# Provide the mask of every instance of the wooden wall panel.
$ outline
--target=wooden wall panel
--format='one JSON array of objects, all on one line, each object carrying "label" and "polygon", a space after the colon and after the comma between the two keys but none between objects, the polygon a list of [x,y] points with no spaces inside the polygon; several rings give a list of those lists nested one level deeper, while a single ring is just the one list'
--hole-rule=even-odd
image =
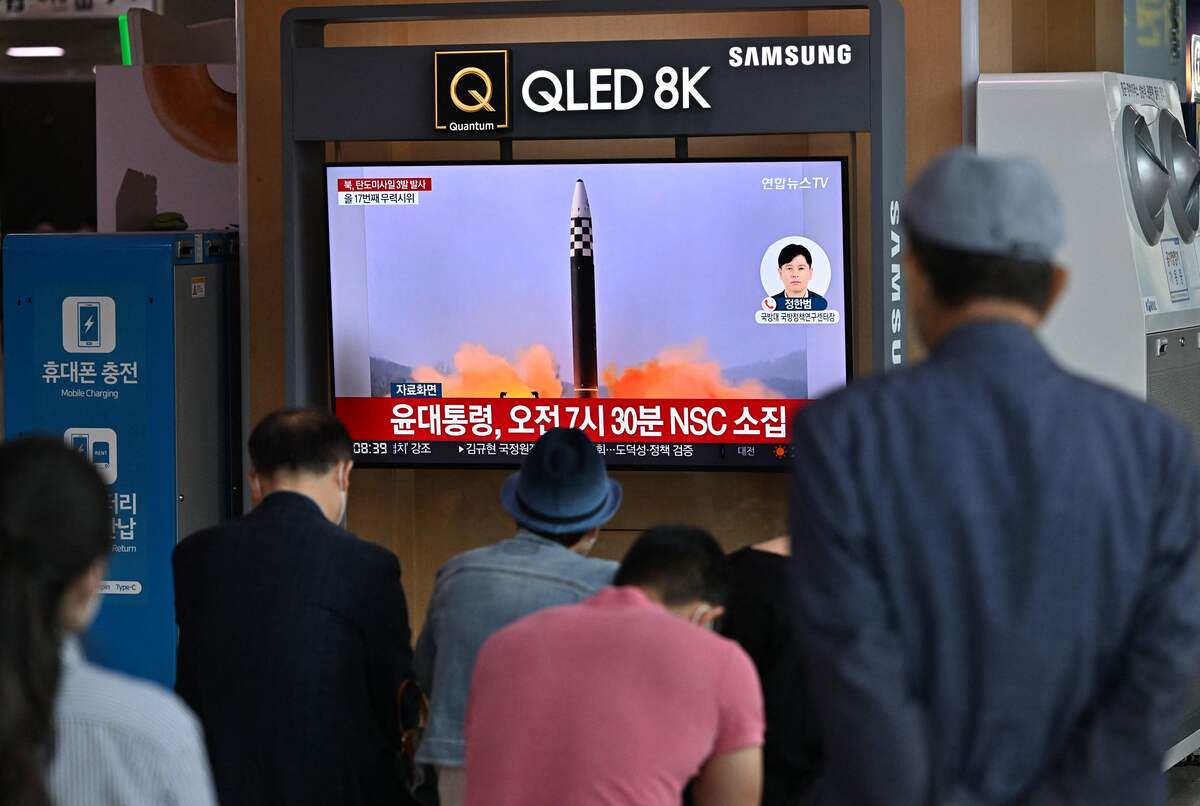
[{"label": "wooden wall panel", "polygon": [[734,31],[747,36],[784,36],[805,34],[807,20],[805,14],[793,12],[763,12],[751,15],[740,13],[706,13],[671,15],[642,14],[636,15],[559,17],[552,20],[503,19],[446,21],[418,21],[377,26],[386,30],[386,34],[370,33],[371,25],[344,25],[331,27],[329,31],[338,31],[335,43],[356,44],[355,36],[386,37],[386,44],[474,44],[504,42],[516,43],[550,41],[592,41],[645,39],[720,38]]},{"label": "wooden wall panel", "polygon": [[905,2],[906,80],[908,171],[910,178],[923,169],[931,159],[947,149],[961,144],[962,124],[961,71],[961,17],[959,0],[911,0]]},{"label": "wooden wall panel", "polygon": [[1124,7],[1123,0],[1095,0],[1095,24],[1094,31],[1096,40],[1093,69],[1107,71],[1122,72],[1124,65]]},{"label": "wooden wall panel", "polygon": [[986,0],[980,4],[981,54],[981,73],[1031,72],[1063,72],[1108,70],[1121,71],[1123,62],[1123,3],[1119,0]]},{"label": "wooden wall panel", "polygon": [[[1045,62],[1047,71],[1058,72],[1080,69],[1078,65],[1092,65],[1095,61],[1095,35],[1094,0],[1054,0],[1046,3],[1046,29],[1047,51]],[[1063,35],[1073,29],[1079,35],[1069,36]]]},{"label": "wooden wall panel", "polygon": [[1043,72],[1047,70],[1047,5],[1056,0],[1012,0],[1011,44],[1012,52],[1012,72]]},{"label": "wooden wall panel", "polygon": [[[338,0],[256,0],[238,6],[245,46],[241,53],[246,114],[247,215],[242,228],[244,266],[251,283],[251,402],[255,419],[282,403],[282,376],[279,20],[290,7],[327,5]],[[351,485],[350,525],[358,534],[393,549],[401,559],[415,629],[421,624],[436,568],[453,554],[494,541],[512,532],[512,523],[499,505],[498,492],[506,471],[355,471]],[[866,33],[868,22],[865,12],[760,13],[702,14],[679,16],[596,17],[539,21],[504,20],[453,25],[431,22],[369,26],[333,26],[326,33],[332,45],[619,39]],[[595,553],[617,559],[639,530],[658,521],[686,521],[707,526],[730,548],[771,537],[783,529],[787,478],[782,474],[651,472],[617,472],[626,489],[626,505],[603,535]],[[961,122],[958,0],[907,0],[906,9],[909,174],[939,152],[960,142]],[[810,137],[693,139],[693,155],[774,154],[841,154],[856,150],[861,170],[853,192],[866,196],[869,190],[869,137],[815,136]],[[339,143],[342,160],[487,159],[495,157],[495,144],[447,143]],[[620,144],[550,143],[517,145],[526,156],[590,156],[659,153],[670,141],[626,141]],[[865,217],[859,224],[858,260],[861,265],[870,249]],[[855,300],[869,309],[869,283],[856,282]],[[351,0],[356,4],[381,4],[376,0]]]},{"label": "wooden wall panel", "polygon": [[1014,17],[1013,5],[1020,0],[987,0],[980,4],[980,73],[1008,73],[1014,71],[1013,33]]}]

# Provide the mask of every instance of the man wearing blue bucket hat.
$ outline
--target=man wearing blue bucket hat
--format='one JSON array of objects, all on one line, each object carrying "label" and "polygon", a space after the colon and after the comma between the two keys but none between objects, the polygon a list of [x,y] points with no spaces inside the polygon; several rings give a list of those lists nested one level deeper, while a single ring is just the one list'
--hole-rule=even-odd
[{"label": "man wearing blue bucket hat", "polygon": [[442,806],[460,804],[465,794],[465,751],[464,726],[471,675],[479,648],[494,631],[545,607],[580,602],[611,582],[618,567],[615,562],[586,558],[602,526],[616,514],[622,500],[621,486],[609,477],[594,444],[578,429],[551,429],[542,436],[528,454],[519,472],[506,479],[501,491],[501,503],[517,522],[517,535],[495,545],[464,553],[450,560],[439,571],[414,660],[417,680],[430,695],[429,722],[417,754],[418,763],[436,765]]},{"label": "man wearing blue bucket hat", "polygon": [[1165,413],[1131,397],[1067,373],[1050,357],[1034,332],[1066,281],[1053,259],[1064,238],[1064,214],[1045,174],[1033,163],[957,150],[939,158],[916,180],[905,205],[904,220],[914,259],[908,266],[913,314],[931,356],[919,366],[863,381],[803,410],[794,426],[798,446],[791,523],[797,601],[810,703],[820,730],[824,759],[812,802],[826,806],[1162,806],[1166,801],[1160,765],[1181,719],[1188,684],[1196,672],[1200,601],[1194,557],[1200,526],[1200,479],[1192,436]]}]

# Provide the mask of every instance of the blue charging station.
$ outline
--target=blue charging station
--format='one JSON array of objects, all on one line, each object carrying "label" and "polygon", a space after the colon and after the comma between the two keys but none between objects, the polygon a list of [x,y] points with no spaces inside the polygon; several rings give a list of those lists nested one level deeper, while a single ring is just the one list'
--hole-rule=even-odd
[{"label": "blue charging station", "polygon": [[238,447],[236,236],[223,231],[121,234],[11,235],[4,240],[3,297],[5,436],[10,439],[39,433],[63,440],[91,460],[110,489],[113,524],[112,552],[99,615],[83,642],[90,658],[101,665],[171,686],[174,682],[176,637],[171,562],[173,546],[187,534],[228,519],[240,509],[240,451]]}]

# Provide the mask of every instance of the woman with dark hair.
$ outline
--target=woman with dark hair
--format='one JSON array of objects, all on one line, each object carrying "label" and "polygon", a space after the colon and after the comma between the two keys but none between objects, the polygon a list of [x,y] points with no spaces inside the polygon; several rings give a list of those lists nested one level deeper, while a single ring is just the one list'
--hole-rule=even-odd
[{"label": "woman with dark hair", "polygon": [[98,607],[99,591],[111,545],[111,517],[106,486],[88,461],[62,443],[47,439],[29,439],[0,444],[0,802],[8,806],[48,806],[52,804],[194,804],[208,806],[215,803],[198,724],[172,693],[94,667],[82,657],[76,637],[91,621]]}]

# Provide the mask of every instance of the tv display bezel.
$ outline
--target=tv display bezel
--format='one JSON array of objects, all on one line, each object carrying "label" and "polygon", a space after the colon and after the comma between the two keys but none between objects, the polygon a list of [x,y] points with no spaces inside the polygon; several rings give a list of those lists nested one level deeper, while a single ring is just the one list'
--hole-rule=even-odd
[{"label": "tv display bezel", "polygon": [[[532,165],[596,165],[776,163],[836,163],[840,166],[842,219],[844,308],[841,312],[845,343],[846,384],[854,380],[854,268],[856,255],[853,249],[852,232],[855,228],[850,203],[849,156],[756,156],[744,157],[585,159],[399,161],[327,161],[323,163],[323,179],[325,214],[323,218],[325,250],[326,332],[329,348],[329,409],[336,412],[337,391],[336,386],[332,292],[332,258],[329,233],[329,170],[341,168],[399,168],[485,166],[508,168]],[[604,458],[608,470],[661,471],[718,471],[760,473],[786,472],[790,466],[789,460],[750,466],[702,462],[632,463],[614,461],[614,456],[606,454]],[[373,461],[370,455],[354,455],[356,468],[407,470],[498,470],[518,468],[522,462],[504,457],[504,461],[427,463],[407,461]]]}]

